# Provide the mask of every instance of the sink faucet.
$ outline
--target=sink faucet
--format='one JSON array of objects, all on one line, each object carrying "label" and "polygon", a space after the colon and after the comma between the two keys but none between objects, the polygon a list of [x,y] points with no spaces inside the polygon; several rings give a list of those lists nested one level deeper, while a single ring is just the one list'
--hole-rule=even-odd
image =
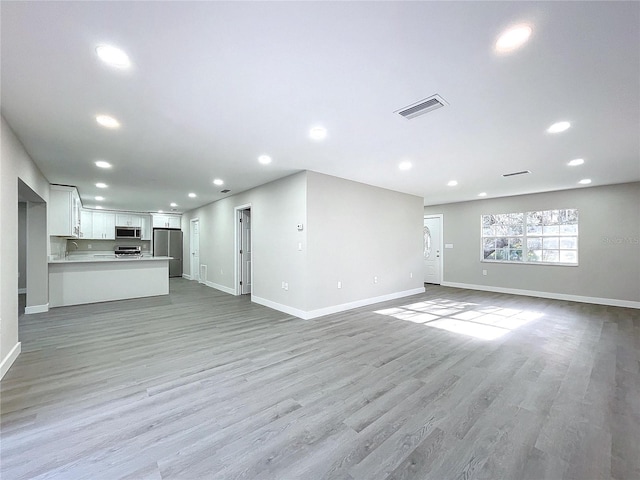
[{"label": "sink faucet", "polygon": [[[77,242],[73,241],[71,242],[67,242],[70,243],[76,247],[75,250],[77,251],[79,247],[78,246]],[[67,247],[67,250],[65,252],[65,258],[68,258],[69,256],[69,251]]]}]

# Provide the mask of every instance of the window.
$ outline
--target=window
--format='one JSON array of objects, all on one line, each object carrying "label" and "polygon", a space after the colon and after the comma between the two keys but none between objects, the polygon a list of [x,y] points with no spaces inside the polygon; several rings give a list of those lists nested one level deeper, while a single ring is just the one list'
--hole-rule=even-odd
[{"label": "window", "polygon": [[520,213],[482,215],[482,261],[546,264],[559,264],[578,265],[578,209],[559,209],[558,210],[536,211]]}]

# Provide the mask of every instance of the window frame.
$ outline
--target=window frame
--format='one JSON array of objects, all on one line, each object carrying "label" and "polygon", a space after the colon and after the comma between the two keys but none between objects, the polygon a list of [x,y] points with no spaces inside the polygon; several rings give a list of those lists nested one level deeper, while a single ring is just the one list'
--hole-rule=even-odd
[{"label": "window frame", "polygon": [[[575,208],[559,208],[557,209],[524,211],[505,213],[484,213],[480,215],[480,263],[557,266],[567,266],[574,267],[579,266],[579,210]],[[543,245],[544,239],[558,239],[558,248],[540,248],[541,255],[545,250],[556,251],[560,257],[562,251],[569,252],[575,252],[576,259],[575,263],[562,262],[536,261],[529,260],[529,239],[539,239]],[[500,259],[485,258],[485,251],[486,239],[496,239],[500,238],[507,239],[509,247],[498,247],[507,252],[520,250],[522,260]],[[571,223],[543,224],[530,224],[528,220],[531,214],[551,217],[560,216],[560,212],[572,211],[575,216],[575,221]],[[495,233],[491,235],[485,235],[485,228],[484,219],[488,216],[500,216],[508,219],[507,223],[499,224],[509,231],[509,226],[513,227],[510,232],[499,235]],[[544,227],[549,227],[555,225],[575,225],[575,232],[561,233],[561,227],[557,234],[543,235]],[[575,238],[575,248],[560,248],[562,237]],[[521,239],[521,248],[511,248],[511,239]],[[530,227],[541,227],[541,233],[529,233]],[[518,217],[522,217],[522,223],[508,223]],[[513,233],[518,226],[523,230],[521,235]],[[499,250],[496,245],[495,251]]]}]

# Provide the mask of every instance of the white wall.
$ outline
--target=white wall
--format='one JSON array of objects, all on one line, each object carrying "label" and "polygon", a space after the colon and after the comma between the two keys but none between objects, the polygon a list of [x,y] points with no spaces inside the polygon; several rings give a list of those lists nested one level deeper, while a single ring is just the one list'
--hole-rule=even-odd
[{"label": "white wall", "polygon": [[[296,227],[297,223],[306,223],[306,173],[302,172],[261,186],[185,213],[182,217],[184,265],[184,273],[190,276],[190,220],[197,217],[200,222],[200,263],[207,266],[207,281],[209,285],[228,292],[235,290],[235,207],[251,204],[252,238],[253,300],[265,299],[278,304],[289,305],[303,310],[305,285],[304,268],[307,253],[297,251],[297,241],[304,241],[304,233],[298,232]],[[289,282],[289,290],[285,291],[280,287],[283,281]]]},{"label": "white wall", "polygon": [[[44,201],[49,201],[49,183],[33,162],[9,126],[4,117],[0,116],[0,223],[1,227],[0,232],[0,377],[5,373],[20,352],[20,346],[18,339],[18,178]],[[44,286],[44,292],[32,292],[38,298],[47,298],[48,282],[45,274],[43,279],[28,278],[37,285]],[[46,247],[42,256],[43,268],[34,268],[34,271],[46,271]],[[46,222],[44,228],[46,234]]]},{"label": "white wall", "polygon": [[[454,249],[444,249],[444,284],[460,284],[490,290],[512,289],[543,294],[552,298],[563,298],[626,306],[640,306],[640,183],[625,184],[586,188],[425,207],[425,214],[444,213],[444,243],[454,243]],[[480,218],[482,214],[555,209],[558,208],[577,208],[579,212],[579,267],[484,263],[480,261]],[[482,276],[482,269],[487,270],[488,276]]]},{"label": "white wall", "polygon": [[[185,273],[190,276],[190,220],[197,217],[200,222],[200,263],[208,266],[207,283],[226,292],[234,291],[235,250],[234,207],[250,203],[252,211],[253,261],[253,301],[304,318],[309,318],[373,302],[423,291],[421,264],[422,198],[311,172],[302,172],[185,213],[183,217]],[[337,280],[343,281],[343,287],[337,290]],[[288,290],[282,289],[282,281],[288,284]],[[374,283],[373,277],[378,275],[378,283]],[[300,232],[297,228],[298,224],[304,225]]]},{"label": "white wall", "polygon": [[[308,262],[307,269],[309,280],[306,307],[308,311],[332,309],[337,305],[356,304],[361,301],[397,296],[423,290],[422,259],[423,198],[313,172],[308,172]],[[342,284],[342,289],[336,288],[339,280]]]}]

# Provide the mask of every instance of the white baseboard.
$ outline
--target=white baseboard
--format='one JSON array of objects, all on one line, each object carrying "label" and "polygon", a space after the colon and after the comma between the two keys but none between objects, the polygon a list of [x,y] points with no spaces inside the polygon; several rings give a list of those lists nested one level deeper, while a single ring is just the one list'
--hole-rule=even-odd
[{"label": "white baseboard", "polygon": [[190,275],[186,274],[185,275],[183,272],[182,277],[188,280],[190,280],[193,278]]},{"label": "white baseboard", "polygon": [[18,290],[18,294],[25,294],[27,293],[27,289],[25,288],[19,288]]},{"label": "white baseboard", "polygon": [[204,282],[200,282],[203,283],[207,286],[224,292],[233,295],[235,295],[235,291],[231,288],[208,281]]},{"label": "white baseboard", "polygon": [[307,319],[312,318],[307,316],[307,312],[299,309],[282,304],[260,297],[258,297],[252,294],[251,297],[251,301],[270,308],[298,317],[298,318]]},{"label": "white baseboard", "polygon": [[508,288],[451,282],[442,282],[442,286],[492,292],[536,297],[585,303],[594,304],[640,309],[640,302],[616,299],[592,297],[576,295],[558,293],[527,290]]},{"label": "white baseboard", "polygon": [[49,303],[42,305],[29,306],[25,307],[25,314],[31,314],[44,313],[49,311]]},{"label": "white baseboard", "polygon": [[252,295],[252,301],[276,310],[307,320],[364,306],[418,294],[426,292],[424,287],[420,287],[414,289],[392,293],[376,297],[369,298],[323,308],[307,311],[302,310],[259,297]]},{"label": "white baseboard", "polygon": [[17,358],[21,352],[21,342],[18,342],[12,349],[7,356],[3,359],[0,364],[0,378],[1,380]]}]

